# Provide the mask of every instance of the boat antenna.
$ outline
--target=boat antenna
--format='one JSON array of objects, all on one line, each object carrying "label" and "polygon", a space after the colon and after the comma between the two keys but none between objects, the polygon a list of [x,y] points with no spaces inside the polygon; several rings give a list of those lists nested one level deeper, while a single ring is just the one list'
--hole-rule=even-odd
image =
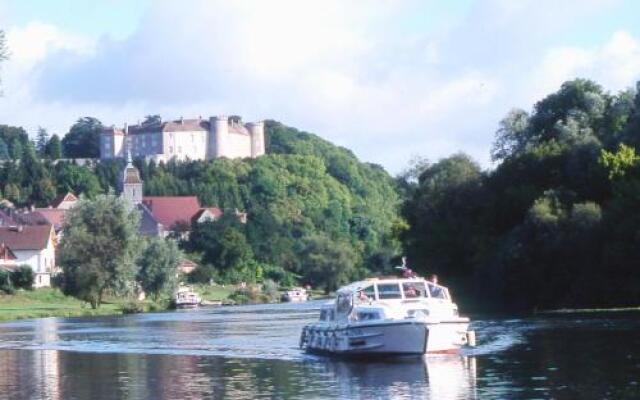
[{"label": "boat antenna", "polygon": [[417,276],[411,269],[407,267],[406,259],[406,255],[401,258],[403,264],[394,268],[402,271],[402,273],[403,277],[408,278],[415,277]]}]

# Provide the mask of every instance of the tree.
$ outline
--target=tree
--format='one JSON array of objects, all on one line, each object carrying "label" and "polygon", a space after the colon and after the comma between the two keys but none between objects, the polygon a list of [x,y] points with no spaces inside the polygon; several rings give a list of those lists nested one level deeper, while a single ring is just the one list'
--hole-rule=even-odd
[{"label": "tree", "polygon": [[45,158],[53,160],[59,160],[62,156],[62,145],[59,137],[57,134],[53,134],[47,143],[45,147],[44,154]]},{"label": "tree", "polygon": [[153,115],[147,115],[141,125],[143,126],[147,126],[158,125],[160,124],[162,120],[160,115],[155,114]]},{"label": "tree", "polygon": [[46,129],[39,127],[38,130],[36,141],[36,148],[37,152],[40,157],[44,157],[45,155],[47,145],[49,141],[49,135]]},{"label": "tree", "polygon": [[139,269],[137,278],[145,292],[151,294],[157,302],[159,296],[164,293],[170,293],[175,289],[177,282],[178,267],[183,257],[175,241],[171,240],[165,240],[161,238],[151,238],[148,242],[145,248],[137,262]]},{"label": "tree", "polygon": [[16,160],[21,158],[23,154],[23,145],[22,140],[18,137],[14,137],[10,143],[10,147],[9,149],[10,155],[12,159]]},{"label": "tree", "polygon": [[301,264],[302,268],[301,272],[306,282],[310,283],[315,287],[324,289],[327,293],[334,290],[353,279],[357,277],[357,257],[352,248],[348,244],[334,241],[322,236],[314,236],[305,238],[301,255]]},{"label": "tree", "polygon": [[190,239],[190,247],[202,252],[203,256],[202,259],[205,264],[211,264],[222,272],[237,267],[252,260],[253,258],[253,252],[242,230],[238,223],[232,220],[235,216],[224,218],[218,221],[201,223],[195,225]]},{"label": "tree", "polygon": [[34,278],[35,280],[33,269],[28,265],[20,265],[15,271],[11,272],[10,277],[12,283],[15,288],[20,288],[30,290],[33,288]]},{"label": "tree", "polygon": [[62,140],[63,153],[65,157],[72,158],[98,158],[100,155],[100,135],[104,128],[102,124],[98,119],[91,117],[82,117],[72,126],[67,134]]},{"label": "tree", "polygon": [[63,269],[65,281],[65,292],[90,303],[93,309],[99,307],[107,291],[123,294],[129,292],[132,288],[136,273],[135,261],[139,254],[138,226],[139,216],[137,211],[131,210],[124,200],[110,196],[100,196],[93,200],[83,200],[75,207],[67,212],[65,219],[65,234],[62,238],[59,248],[60,260]]},{"label": "tree", "polygon": [[7,160],[10,158],[9,149],[5,141],[1,138],[0,139],[0,160]]}]

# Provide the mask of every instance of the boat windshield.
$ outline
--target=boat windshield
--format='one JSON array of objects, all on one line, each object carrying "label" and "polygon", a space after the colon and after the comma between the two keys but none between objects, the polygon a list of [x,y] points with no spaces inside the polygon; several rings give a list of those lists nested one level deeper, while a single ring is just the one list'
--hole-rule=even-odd
[{"label": "boat windshield", "polygon": [[416,298],[421,298],[428,297],[427,290],[424,282],[403,282],[402,287],[405,298],[409,299]]},{"label": "boat windshield", "polygon": [[379,283],[377,285],[378,293],[378,297],[380,300],[387,299],[400,299],[401,297],[400,285],[397,283]]}]

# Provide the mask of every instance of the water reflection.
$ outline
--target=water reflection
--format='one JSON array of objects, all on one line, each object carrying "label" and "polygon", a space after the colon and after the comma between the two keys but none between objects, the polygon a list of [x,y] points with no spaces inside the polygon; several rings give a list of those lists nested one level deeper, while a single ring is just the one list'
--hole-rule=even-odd
[{"label": "water reflection", "polygon": [[448,356],[378,362],[342,361],[307,355],[297,348],[298,333],[304,324],[317,317],[317,304],[278,305],[202,310],[191,313],[165,313],[120,317],[81,319],[44,319],[0,324],[0,399],[127,399],[292,398],[297,399],[336,398],[342,399],[363,398],[399,399],[406,398],[457,399],[604,398],[640,398],[640,314],[582,318],[538,318],[474,321],[474,329],[479,332],[479,346],[462,357]]},{"label": "water reflection", "polygon": [[131,354],[98,354],[42,350],[0,350],[0,365],[7,366],[0,373],[0,399],[38,398],[43,399],[177,399],[235,398],[239,399],[268,397],[291,398],[361,398],[402,399],[407,398],[464,399],[475,399],[476,362],[475,358],[451,357],[417,360],[395,361],[391,363],[373,362],[339,362],[328,360],[314,360],[302,363],[284,361],[238,360],[215,357]]}]

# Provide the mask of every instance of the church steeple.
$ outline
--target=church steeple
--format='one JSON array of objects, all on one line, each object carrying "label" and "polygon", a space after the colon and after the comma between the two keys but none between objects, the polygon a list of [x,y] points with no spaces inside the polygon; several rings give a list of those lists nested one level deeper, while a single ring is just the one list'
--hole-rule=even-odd
[{"label": "church steeple", "polygon": [[143,182],[140,177],[139,171],[133,164],[130,150],[129,139],[126,143],[127,160],[127,164],[123,172],[122,189],[121,197],[127,200],[132,204],[135,205],[142,203],[143,191]]}]

